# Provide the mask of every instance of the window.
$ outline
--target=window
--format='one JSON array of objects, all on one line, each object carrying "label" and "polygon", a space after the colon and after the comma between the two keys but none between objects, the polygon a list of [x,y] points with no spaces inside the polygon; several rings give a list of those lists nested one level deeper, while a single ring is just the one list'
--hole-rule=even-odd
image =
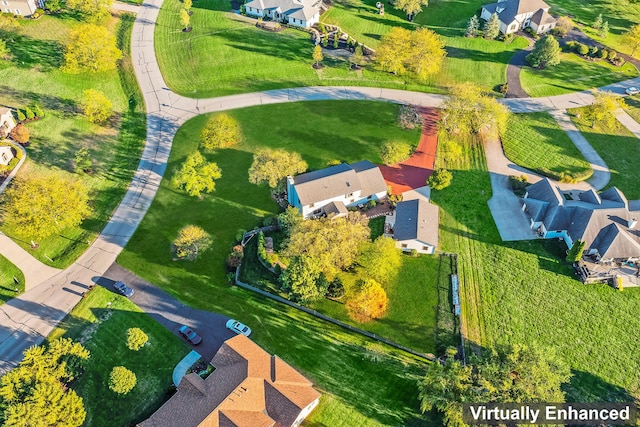
[{"label": "window", "polygon": [[311,208],[313,208],[315,204],[313,203],[308,206]]},{"label": "window", "polygon": [[423,245],[422,250],[427,251],[430,249],[428,246],[424,246]]},{"label": "window", "polygon": [[345,198],[348,198],[353,197],[353,193],[350,193],[346,194]]},{"label": "window", "polygon": [[372,198],[372,197],[370,194],[367,198],[367,200],[371,200]]},{"label": "window", "polygon": [[408,247],[407,244],[401,244],[402,249],[403,248],[407,248]]},{"label": "window", "polygon": [[8,1],[4,0],[2,2],[2,3],[4,6],[8,6],[9,5]]},{"label": "window", "polygon": [[20,15],[21,15],[21,11],[19,9],[15,9],[15,14]]}]

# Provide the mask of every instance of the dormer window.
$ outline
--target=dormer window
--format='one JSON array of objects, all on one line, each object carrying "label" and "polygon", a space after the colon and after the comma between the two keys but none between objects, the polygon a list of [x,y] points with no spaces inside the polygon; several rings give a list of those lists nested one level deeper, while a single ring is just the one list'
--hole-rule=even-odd
[{"label": "dormer window", "polygon": [[349,193],[345,195],[345,198],[349,198],[353,197],[353,193]]}]

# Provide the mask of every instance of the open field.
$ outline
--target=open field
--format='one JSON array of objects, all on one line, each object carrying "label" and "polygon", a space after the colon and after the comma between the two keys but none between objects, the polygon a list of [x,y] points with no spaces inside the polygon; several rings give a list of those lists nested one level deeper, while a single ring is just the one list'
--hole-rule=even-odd
[{"label": "open field", "polygon": [[[583,111],[583,109],[568,110],[572,113],[572,120],[584,136],[607,164],[611,173],[611,179],[608,186],[616,186],[624,193],[629,200],[640,199],[640,180],[637,175],[640,170],[640,140],[636,137],[617,121],[612,128],[601,124],[592,129],[591,124],[583,118],[577,119],[575,114]],[[637,116],[639,103],[633,98],[626,98],[629,102],[628,112]]]},{"label": "open field", "polygon": [[637,375],[627,375],[640,369],[640,361],[633,350],[636,345],[635,331],[640,325],[640,320],[633,309],[640,303],[640,289],[627,289],[621,293],[605,285],[584,286],[574,278],[572,270],[563,260],[565,245],[552,240],[502,243],[486,203],[492,194],[482,147],[478,142],[467,142],[465,154],[454,164],[447,165],[454,174],[451,186],[432,195],[434,202],[441,207],[440,250],[458,253],[465,323],[463,327],[471,348],[479,349],[489,347],[498,342],[525,343],[535,341],[544,346],[552,347],[570,364],[574,375],[568,388],[567,401],[593,401],[631,399],[627,394],[637,394],[640,380]]},{"label": "open field", "polygon": [[[0,305],[12,298],[24,292],[25,281],[22,271],[4,257],[0,255]],[[13,278],[17,278],[20,283],[16,284]]]},{"label": "open field", "polygon": [[515,114],[510,117],[507,129],[502,139],[503,148],[506,155],[513,162],[526,168],[554,179],[559,180],[566,175],[578,180],[584,180],[590,177],[593,171],[580,152],[567,135],[548,112],[541,113]]},{"label": "open field", "polygon": [[[29,158],[18,175],[41,174],[58,171],[81,180],[91,189],[93,214],[79,227],[75,227],[40,241],[40,249],[32,253],[41,261],[56,267],[66,267],[79,256],[102,228],[123,195],[137,164],[146,133],[144,109],[130,62],[128,50],[133,20],[128,15],[112,20],[107,24],[117,35],[126,59],[121,62],[121,69],[92,75],[86,74],[70,75],[60,71],[64,41],[70,29],[79,24],[74,18],[63,16],[44,16],[36,21],[22,20],[18,31],[12,34],[13,42],[7,44],[14,58],[0,63],[0,103],[14,108],[39,103],[46,115],[43,119],[26,124],[32,135],[30,145],[27,150]],[[104,127],[92,124],[80,113],[83,91],[90,88],[102,90],[112,103],[115,113],[114,119]],[[78,148],[88,147],[94,162],[91,174],[79,175],[74,173],[73,160]],[[16,231],[4,225],[2,230],[25,248],[29,245],[28,238],[16,237]]]},{"label": "open field", "polygon": [[626,62],[622,67],[617,67],[605,61],[594,62],[585,60],[573,53],[561,53],[561,63],[556,66],[540,70],[529,67],[523,67],[520,77],[523,89],[532,97],[550,96],[586,90],[633,78],[638,76],[638,72],[632,64]]},{"label": "open field", "polygon": [[[178,337],[162,326],[127,299],[97,285],[71,312],[48,337],[50,341],[60,337],[68,337],[80,342],[92,353],[83,373],[71,386],[83,399],[87,415],[85,426],[126,425],[144,420],[163,403],[172,386],[172,375],[174,367],[191,349]],[[136,374],[137,385],[125,398],[108,389],[108,380],[111,369],[116,366],[124,366]],[[137,327],[143,330],[149,337],[147,344],[137,352],[127,348],[127,328]]]}]

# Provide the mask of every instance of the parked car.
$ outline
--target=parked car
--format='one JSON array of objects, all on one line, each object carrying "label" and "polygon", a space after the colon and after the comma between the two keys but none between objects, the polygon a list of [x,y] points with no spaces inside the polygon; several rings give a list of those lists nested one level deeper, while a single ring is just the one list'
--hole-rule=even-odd
[{"label": "parked car", "polygon": [[118,281],[113,284],[114,289],[119,293],[129,298],[134,294],[134,290],[121,281]]},{"label": "parked car", "polygon": [[630,87],[625,90],[625,92],[629,95],[635,95],[640,93],[640,89],[639,89],[635,87]]},{"label": "parked car", "polygon": [[227,321],[226,326],[229,329],[237,333],[238,334],[242,334],[248,337],[251,333],[251,329],[247,326],[233,319],[231,319]]},{"label": "parked car", "polygon": [[192,344],[197,345],[201,343],[202,339],[197,333],[187,326],[186,325],[182,325],[179,329],[179,333]]}]

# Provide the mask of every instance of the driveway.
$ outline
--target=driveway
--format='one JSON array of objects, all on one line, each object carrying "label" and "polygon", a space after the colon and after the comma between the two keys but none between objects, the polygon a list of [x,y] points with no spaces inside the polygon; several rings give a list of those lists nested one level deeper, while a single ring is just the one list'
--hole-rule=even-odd
[{"label": "driveway", "polygon": [[526,65],[526,56],[533,50],[533,41],[528,37],[526,37],[529,43],[529,46],[515,53],[508,64],[506,74],[506,81],[508,85],[508,91],[505,98],[527,98],[529,96],[521,86],[520,75],[522,67]]},{"label": "driveway", "polygon": [[[224,341],[236,335],[235,333],[226,328],[226,322],[230,317],[207,311],[195,309],[184,304],[160,288],[148,282],[131,272],[114,263],[102,276],[94,278],[94,282],[112,291],[114,282],[121,280],[136,291],[130,300],[161,324],[178,336],[193,349],[203,356],[206,361],[210,361],[221,346]],[[197,346],[192,345],[179,335],[178,330],[181,325],[188,325],[198,333],[204,340]]]}]

